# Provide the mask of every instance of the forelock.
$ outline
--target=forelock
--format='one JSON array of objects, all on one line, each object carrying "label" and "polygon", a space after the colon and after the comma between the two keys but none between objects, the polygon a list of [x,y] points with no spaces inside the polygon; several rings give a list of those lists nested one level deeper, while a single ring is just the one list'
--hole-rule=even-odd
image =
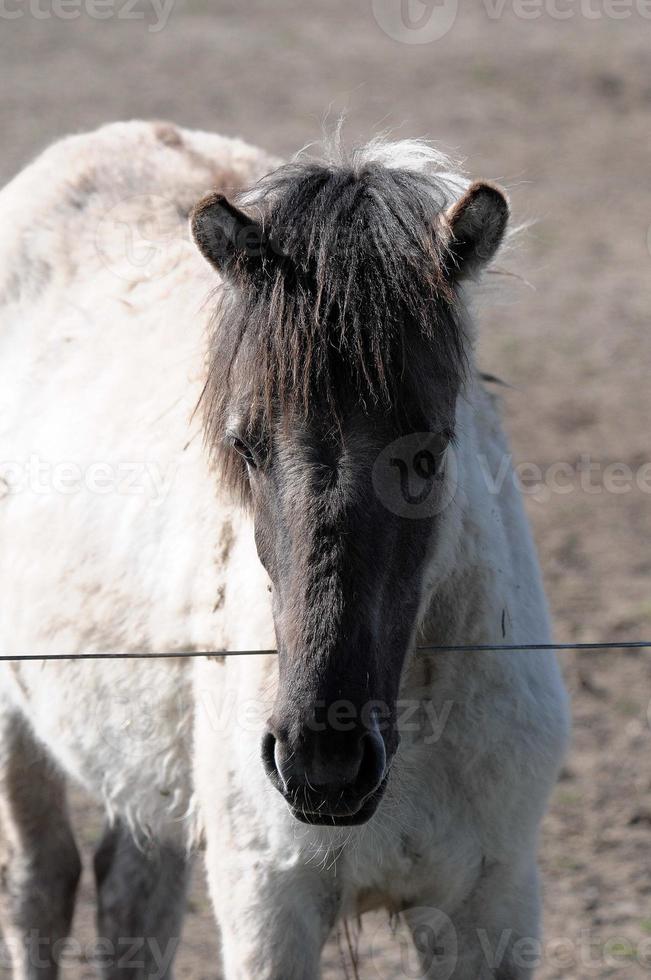
[{"label": "forelock", "polygon": [[406,383],[459,386],[465,370],[466,345],[445,267],[445,239],[437,217],[462,194],[467,182],[437,150],[419,141],[385,142],[378,139],[347,155],[335,144],[321,161],[302,156],[264,178],[237,202],[259,220],[274,246],[255,278],[227,287],[214,319],[205,407],[207,440],[216,447],[220,442],[228,406],[239,393],[247,392],[251,414],[269,424],[274,413],[337,412],[353,398],[362,412],[381,407],[390,412],[400,406],[401,389]]}]

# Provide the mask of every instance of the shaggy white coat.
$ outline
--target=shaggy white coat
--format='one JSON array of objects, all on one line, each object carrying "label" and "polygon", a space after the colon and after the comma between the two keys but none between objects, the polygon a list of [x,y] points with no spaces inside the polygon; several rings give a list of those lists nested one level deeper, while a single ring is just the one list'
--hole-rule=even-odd
[{"label": "shaggy white coat", "polygon": [[[191,244],[185,219],[192,205],[215,186],[228,194],[248,186],[276,163],[242,141],[135,121],[60,141],[0,193],[0,650],[4,655],[275,647],[268,581],[256,555],[249,520],[222,497],[206,460],[196,408],[204,377],[207,320],[219,280]],[[537,830],[568,737],[565,695],[552,653],[413,655],[405,672],[402,698],[423,704],[416,732],[409,703],[402,713],[405,730],[384,800],[369,824],[342,832],[299,825],[262,772],[259,743],[274,696],[274,658],[0,664],[0,703],[7,718],[24,715],[54,761],[142,834],[184,841],[193,808],[200,817],[211,893],[224,941],[227,980],[307,980],[317,976],[320,948],[337,918],[382,905],[405,914],[413,928],[435,923],[439,939],[423,951],[423,976],[529,978],[511,951],[514,940],[538,935]],[[442,521],[445,544],[430,570],[420,638],[455,643],[549,641],[548,617],[537,562],[518,491],[508,478],[499,494],[490,495],[478,456],[495,475],[506,450],[496,407],[474,376],[458,407],[458,490]],[[442,160],[423,144],[375,144],[365,152],[389,165],[439,171]],[[508,937],[492,968],[477,936],[484,929],[488,951]],[[461,175],[446,175],[451,204],[466,186]],[[7,828],[12,822],[11,800],[2,809]]]}]

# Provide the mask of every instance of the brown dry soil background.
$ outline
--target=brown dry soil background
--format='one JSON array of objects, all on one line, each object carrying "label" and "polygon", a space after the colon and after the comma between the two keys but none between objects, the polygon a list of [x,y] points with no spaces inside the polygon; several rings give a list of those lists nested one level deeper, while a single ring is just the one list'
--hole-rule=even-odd
[{"label": "brown dry soil background", "polygon": [[[390,128],[396,136],[426,135],[466,157],[471,174],[499,179],[509,187],[518,221],[537,220],[511,264],[534,288],[514,280],[508,296],[488,306],[482,319],[481,365],[515,386],[504,394],[505,414],[516,459],[546,467],[563,460],[578,468],[586,455],[597,465],[589,486],[576,475],[569,492],[527,493],[559,640],[577,641],[651,638],[651,485],[606,492],[607,464],[623,462],[636,472],[649,459],[651,259],[649,247],[651,216],[651,21],[641,15],[634,0],[612,11],[606,2],[542,4],[536,20],[515,17],[513,3],[461,2],[456,22],[444,38],[425,44],[402,43],[383,33],[367,1],[250,3],[178,0],[167,26],[154,33],[150,21],[37,18],[18,0],[4,7],[24,15],[0,21],[0,176],[7,179],[49,140],[117,118],[154,117],[242,136],[285,155],[319,136],[323,119],[347,109],[350,139]],[[547,923],[540,980],[651,976],[651,653],[562,654],[574,705],[574,743],[541,837]],[[218,943],[200,873],[196,872],[178,970],[179,977],[194,980],[219,976]],[[407,948],[380,917],[362,924],[359,977],[414,977]],[[76,796],[75,816],[87,863],[74,934],[84,943],[92,939],[93,892],[88,864],[100,817],[91,805]],[[347,976],[335,942],[327,949],[327,977]],[[70,980],[93,975],[89,965],[73,957],[64,974]],[[377,9],[397,8],[397,0],[377,1]],[[566,20],[551,15],[554,9],[573,12]]]}]

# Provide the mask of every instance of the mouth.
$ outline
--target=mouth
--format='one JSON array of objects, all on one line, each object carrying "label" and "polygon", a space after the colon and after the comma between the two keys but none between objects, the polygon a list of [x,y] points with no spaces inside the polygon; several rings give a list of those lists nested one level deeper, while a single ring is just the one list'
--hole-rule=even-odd
[{"label": "mouth", "polygon": [[281,788],[280,791],[284,798],[292,815],[300,822],[311,825],[338,827],[355,826],[364,824],[373,816],[384,794],[389,775],[388,771],[381,783],[369,796],[364,799],[356,810],[343,811],[339,809],[335,812],[328,812],[325,806],[316,810],[307,809],[303,806],[298,806]]}]

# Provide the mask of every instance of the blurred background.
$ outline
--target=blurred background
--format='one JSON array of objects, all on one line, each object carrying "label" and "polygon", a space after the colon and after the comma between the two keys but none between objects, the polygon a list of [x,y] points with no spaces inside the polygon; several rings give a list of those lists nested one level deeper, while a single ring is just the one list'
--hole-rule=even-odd
[{"label": "blurred background", "polygon": [[[243,137],[285,157],[322,135],[345,112],[344,134],[351,143],[385,130],[397,137],[425,136],[464,160],[471,176],[499,180],[511,193],[515,222],[529,225],[506,265],[514,274],[481,315],[480,365],[513,387],[500,389],[507,426],[526,490],[559,641],[651,639],[651,455],[649,447],[651,338],[651,3],[647,0],[279,0],[138,0],[0,0],[0,177],[4,183],[54,138],[122,118],[155,118]],[[544,827],[542,846],[546,918],[541,980],[651,976],[651,655],[618,651],[561,655],[574,700],[575,742]],[[356,968],[345,936],[337,936],[327,951],[326,977],[386,978],[416,976],[414,961],[398,924],[376,917],[364,921],[350,943],[359,950]],[[218,978],[218,939],[199,871],[192,892],[178,975],[186,980]],[[64,960],[68,980],[94,975],[84,953],[92,941],[93,888],[87,867],[73,945]],[[99,828],[99,814],[80,796],[74,805],[79,833],[89,853]]]}]

